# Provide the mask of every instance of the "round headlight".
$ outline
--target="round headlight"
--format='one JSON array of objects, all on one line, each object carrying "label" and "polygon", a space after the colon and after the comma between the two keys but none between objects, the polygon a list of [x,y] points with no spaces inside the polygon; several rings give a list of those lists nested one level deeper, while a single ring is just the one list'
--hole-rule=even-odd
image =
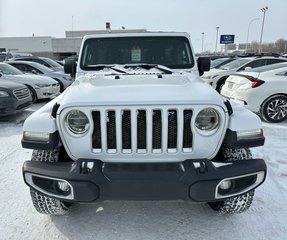
[{"label": "round headlight", "polygon": [[66,116],[65,121],[67,126],[69,130],[75,134],[82,134],[86,132],[89,128],[90,125],[88,117],[82,112],[78,110],[71,110]]},{"label": "round headlight", "polygon": [[211,131],[219,127],[219,115],[217,111],[215,109],[211,108],[206,108],[202,110],[201,110],[197,116],[195,121],[195,125],[199,130],[206,131]]}]

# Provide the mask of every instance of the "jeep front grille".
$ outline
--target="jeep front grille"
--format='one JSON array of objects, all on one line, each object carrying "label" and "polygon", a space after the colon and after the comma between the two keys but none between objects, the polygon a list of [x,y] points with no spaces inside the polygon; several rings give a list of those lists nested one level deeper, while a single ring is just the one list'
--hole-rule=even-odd
[{"label": "jeep front grille", "polygon": [[26,98],[30,97],[30,92],[28,88],[21,88],[19,89],[13,90],[13,93],[18,100],[22,100]]},{"label": "jeep front grille", "polygon": [[113,109],[109,110],[93,111],[92,114],[94,128],[92,138],[93,153],[124,153],[122,154],[135,153],[143,154],[146,153],[163,153],[192,152],[193,135],[191,130],[192,110],[188,109]]}]

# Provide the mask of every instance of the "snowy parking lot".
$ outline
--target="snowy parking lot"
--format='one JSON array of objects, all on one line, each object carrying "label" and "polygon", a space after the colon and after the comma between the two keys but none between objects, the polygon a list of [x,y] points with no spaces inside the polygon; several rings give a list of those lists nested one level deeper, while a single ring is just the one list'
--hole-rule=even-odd
[{"label": "snowy parking lot", "polygon": [[196,204],[184,202],[106,202],[87,205],[74,205],[68,215],[59,217],[51,217],[37,213],[34,209],[31,201],[28,187],[23,183],[21,167],[24,161],[29,159],[32,151],[27,149],[23,149],[20,142],[23,123],[26,117],[46,102],[36,104],[22,113],[12,116],[0,119],[0,197],[1,201],[0,220],[0,239],[96,239],[127,240],[146,239],[150,240],[157,239],[172,240],[183,239],[231,239],[235,240],[239,239],[282,240],[287,239],[287,153],[287,122],[276,124],[263,123],[266,139],[265,147],[253,148],[253,156],[265,159],[268,166],[268,175],[265,183],[257,189],[253,204],[247,213],[230,216],[219,216],[215,213],[205,204]]}]

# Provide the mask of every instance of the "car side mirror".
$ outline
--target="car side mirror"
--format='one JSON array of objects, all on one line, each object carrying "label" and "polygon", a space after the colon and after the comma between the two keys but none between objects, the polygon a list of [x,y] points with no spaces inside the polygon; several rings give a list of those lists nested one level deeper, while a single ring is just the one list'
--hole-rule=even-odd
[{"label": "car side mirror", "polygon": [[199,74],[200,76],[204,74],[203,73],[206,71],[209,71],[210,70],[210,66],[211,60],[210,62],[210,57],[199,57],[197,60]]},{"label": "car side mirror", "polygon": [[247,71],[251,70],[252,68],[248,66],[249,67],[245,67],[244,70]]},{"label": "car side mirror", "polygon": [[35,74],[39,74],[38,73],[36,70],[32,70],[31,73]]},{"label": "car side mirror", "polygon": [[74,78],[76,73],[76,65],[77,65],[75,60],[73,59],[66,59],[64,65],[64,71],[66,74],[70,74],[72,78]]}]

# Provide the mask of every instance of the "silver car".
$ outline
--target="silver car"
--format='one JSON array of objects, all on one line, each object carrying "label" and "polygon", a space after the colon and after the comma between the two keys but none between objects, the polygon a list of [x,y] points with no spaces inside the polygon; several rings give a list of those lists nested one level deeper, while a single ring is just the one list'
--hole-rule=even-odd
[{"label": "silver car", "polygon": [[6,63],[0,63],[0,81],[3,80],[7,80],[19,83],[26,85],[29,89],[31,93],[33,102],[37,101],[37,99],[42,99],[53,98],[60,94],[60,84],[56,81],[49,77],[33,75],[31,74],[25,74],[16,68]]},{"label": "silver car", "polygon": [[62,72],[53,71],[53,70],[40,64],[35,62],[23,61],[8,61],[7,63],[17,68],[23,72],[26,73],[41,75],[47,76],[52,78],[56,80],[60,85],[60,92],[63,92],[67,87],[71,85],[72,81],[72,80],[71,76]]}]

